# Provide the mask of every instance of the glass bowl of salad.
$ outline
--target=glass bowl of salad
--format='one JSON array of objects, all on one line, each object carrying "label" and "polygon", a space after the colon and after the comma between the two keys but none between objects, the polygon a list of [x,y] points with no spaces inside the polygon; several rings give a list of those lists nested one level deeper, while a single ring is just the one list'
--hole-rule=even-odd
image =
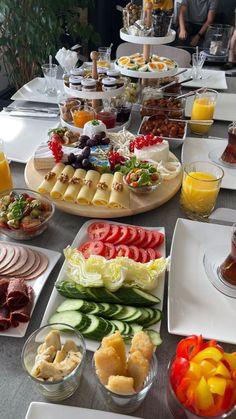
[{"label": "glass bowl of salad", "polygon": [[124,182],[134,193],[145,194],[154,192],[160,185],[162,180],[160,174],[155,167],[147,163],[140,163],[135,165],[139,167],[132,168],[123,178]]},{"label": "glass bowl of salad", "polygon": [[49,199],[38,193],[28,189],[12,189],[2,192],[0,195],[0,232],[16,240],[27,240],[39,235],[46,230],[53,215],[55,210],[55,206]]}]

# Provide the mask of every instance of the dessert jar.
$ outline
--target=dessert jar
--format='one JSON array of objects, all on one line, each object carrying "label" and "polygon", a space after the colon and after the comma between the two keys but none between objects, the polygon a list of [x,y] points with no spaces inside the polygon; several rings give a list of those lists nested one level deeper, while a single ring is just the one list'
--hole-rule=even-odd
[{"label": "dessert jar", "polygon": [[112,69],[108,70],[107,71],[106,73],[108,77],[115,78],[116,80],[119,79],[120,75],[121,77],[121,73],[117,70],[110,70]]},{"label": "dessert jar", "polygon": [[96,80],[91,78],[92,79],[83,79],[81,82],[82,87],[82,91],[92,92],[97,90],[96,87],[97,83]]},{"label": "dessert jar", "polygon": [[80,91],[82,90],[82,86],[81,83],[83,79],[83,77],[81,76],[70,76],[69,79],[69,87],[76,90]]},{"label": "dessert jar", "polygon": [[102,90],[105,91],[113,90],[117,88],[117,82],[115,78],[111,77],[106,77],[102,79]]},{"label": "dessert jar", "polygon": [[83,69],[79,67],[74,67],[76,68],[71,69],[70,74],[72,76],[84,76],[84,69]]}]

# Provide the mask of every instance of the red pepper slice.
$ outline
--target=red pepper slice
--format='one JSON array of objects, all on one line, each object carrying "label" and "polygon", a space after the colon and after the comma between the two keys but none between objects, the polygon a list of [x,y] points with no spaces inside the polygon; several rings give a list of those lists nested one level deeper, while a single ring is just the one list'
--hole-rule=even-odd
[{"label": "red pepper slice", "polygon": [[182,357],[176,357],[172,363],[171,367],[170,376],[170,380],[173,388],[175,392],[176,392],[179,385],[182,379],[183,379],[189,368],[189,364],[188,360]]},{"label": "red pepper slice", "polygon": [[177,357],[182,357],[188,360],[191,360],[202,348],[203,344],[203,340],[201,334],[200,336],[192,335],[180,341],[177,346],[176,353]]}]

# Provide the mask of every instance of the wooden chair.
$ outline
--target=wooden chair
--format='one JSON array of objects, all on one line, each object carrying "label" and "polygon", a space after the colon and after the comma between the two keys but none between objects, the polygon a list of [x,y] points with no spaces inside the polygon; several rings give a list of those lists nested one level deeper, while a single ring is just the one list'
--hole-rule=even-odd
[{"label": "wooden chair", "polygon": [[[188,52],[182,49],[166,45],[159,45],[155,46],[151,46],[151,53],[170,58],[176,61],[181,68],[189,68],[190,66],[191,58],[191,54]],[[121,44],[117,47],[116,54],[116,58],[118,58],[122,56],[130,55],[134,53],[138,52],[142,53],[143,49],[143,46],[141,45],[125,42]]]}]

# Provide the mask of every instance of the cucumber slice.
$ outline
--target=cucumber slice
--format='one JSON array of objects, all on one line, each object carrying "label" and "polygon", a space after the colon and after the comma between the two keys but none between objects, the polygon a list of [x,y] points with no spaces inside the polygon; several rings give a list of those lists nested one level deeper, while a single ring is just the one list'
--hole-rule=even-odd
[{"label": "cucumber slice", "polygon": [[83,312],[84,311],[80,309],[85,305],[83,300],[79,299],[65,299],[67,300],[63,301],[61,305],[57,308],[57,312],[61,312],[75,310],[79,311],[79,310]]},{"label": "cucumber slice", "polygon": [[[136,296],[135,299],[139,301],[140,303],[140,305],[149,306],[157,304],[161,302],[161,300],[157,297],[147,292],[137,288],[132,288],[133,292]],[[141,299],[143,300],[143,304],[141,304]]]},{"label": "cucumber slice", "polygon": [[152,309],[153,311],[153,317],[147,321],[143,323],[143,325],[146,329],[147,328],[152,325],[159,322],[162,318],[163,314],[161,310],[157,309]]},{"label": "cucumber slice", "polygon": [[141,312],[138,308],[129,306],[124,306],[122,311],[116,317],[116,319],[128,322],[132,322],[136,320],[141,317],[142,313]]},{"label": "cucumber slice", "polygon": [[116,297],[115,293],[110,292],[109,290],[104,287],[100,287],[96,288],[95,287],[89,289],[92,296],[96,297],[96,301],[104,302],[109,303],[121,303],[121,301],[120,299]]},{"label": "cucumber slice", "polygon": [[125,306],[123,306],[119,304],[114,304],[113,307],[117,309],[116,310],[114,313],[110,314],[110,319],[116,319],[116,316],[120,313],[121,313],[124,307]]},{"label": "cucumber slice", "polygon": [[98,340],[109,334],[112,329],[112,324],[103,318],[92,315],[87,315],[91,322],[87,329],[83,329],[83,335],[89,338],[94,339],[98,339]]},{"label": "cucumber slice", "polygon": [[131,334],[134,335],[134,334],[143,330],[143,326],[136,323],[129,323],[129,325],[131,329]]},{"label": "cucumber slice", "polygon": [[144,331],[147,333],[152,341],[152,342],[155,346],[159,346],[162,342],[162,340],[159,333],[153,330],[145,329]]},{"label": "cucumber slice", "polygon": [[56,313],[50,317],[49,322],[49,324],[56,323],[62,323],[66,324],[70,326],[78,329],[84,325],[85,321],[83,318],[82,314],[76,311],[74,311],[70,310],[72,311],[67,311],[60,313]]},{"label": "cucumber slice", "polygon": [[148,310],[147,309],[147,308],[142,307],[138,309],[140,310],[142,314],[140,318],[138,319],[138,323],[143,325],[146,322],[150,320],[150,314]]},{"label": "cucumber slice", "polygon": [[119,320],[111,320],[111,323],[114,324],[114,325],[117,331],[118,329],[122,335],[123,333],[124,335],[124,332],[126,328],[126,324],[123,322]]},{"label": "cucumber slice", "polygon": [[135,306],[150,306],[156,304],[160,302],[159,298],[155,297],[154,295],[150,294],[145,291],[140,290],[136,288],[128,288],[122,287],[116,291],[115,294],[121,301],[124,304],[131,304]]}]

